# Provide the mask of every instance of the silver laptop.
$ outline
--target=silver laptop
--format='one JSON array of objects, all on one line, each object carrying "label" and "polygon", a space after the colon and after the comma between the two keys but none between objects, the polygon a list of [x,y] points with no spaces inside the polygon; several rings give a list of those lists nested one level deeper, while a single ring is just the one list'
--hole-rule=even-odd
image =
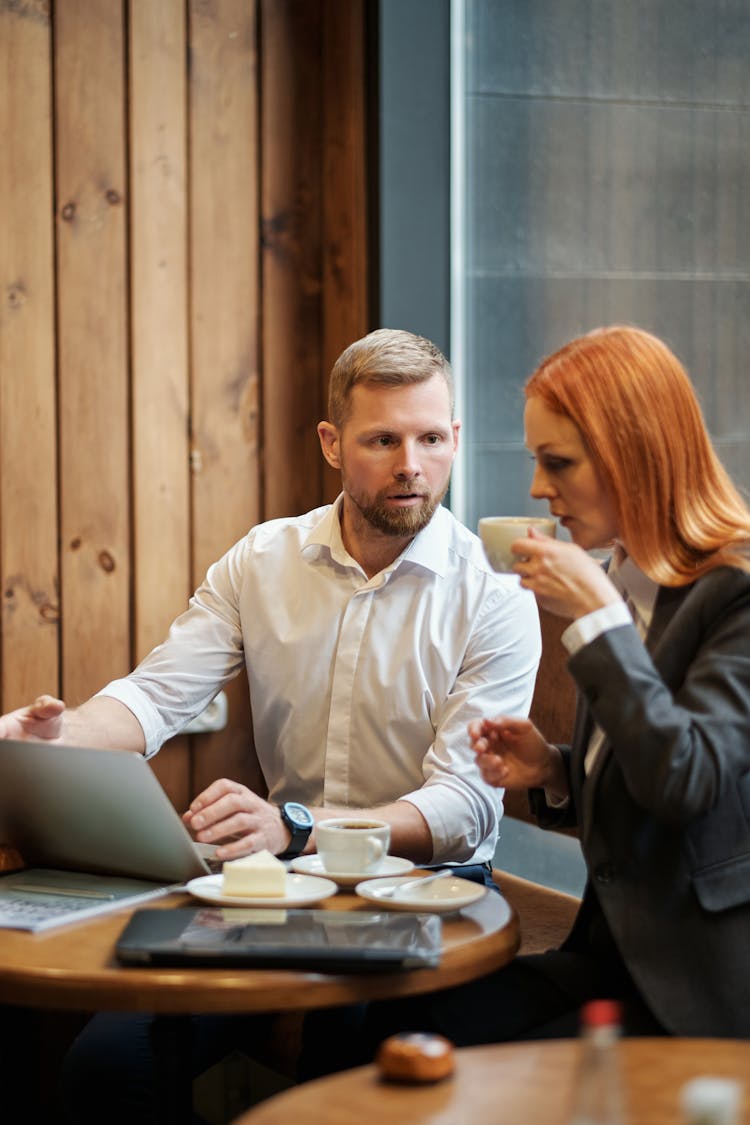
[{"label": "silver laptop", "polygon": [[[127,901],[132,902],[137,889],[132,880],[141,881],[144,894],[208,873],[209,868],[146,760],[133,752],[82,748],[35,742],[0,740],[0,842],[15,846],[26,864],[25,877],[34,869],[86,873],[86,887],[74,885],[73,890],[81,890],[81,905],[95,906],[91,876],[120,877],[111,881],[112,887],[128,890]],[[34,874],[38,891],[27,876],[20,883],[32,904],[53,906],[51,895],[56,888],[58,913],[65,914],[64,906],[74,907],[74,893],[64,890],[58,876],[53,883],[45,875]],[[9,894],[17,876],[0,879]],[[111,900],[113,906],[126,904],[119,893]],[[13,894],[16,913],[20,913],[19,892]],[[111,899],[101,898],[101,906]]]}]

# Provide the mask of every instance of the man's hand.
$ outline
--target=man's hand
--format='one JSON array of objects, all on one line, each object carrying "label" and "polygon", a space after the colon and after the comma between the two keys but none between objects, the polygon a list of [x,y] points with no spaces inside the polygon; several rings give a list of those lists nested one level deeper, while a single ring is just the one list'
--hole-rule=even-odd
[{"label": "man's hand", "polygon": [[285,851],[290,841],[290,833],[281,820],[278,809],[240,783],[220,778],[195,798],[187,812],[183,814],[183,822],[199,843],[220,844],[216,852],[216,859],[225,861],[265,849],[275,855]]},{"label": "man's hand", "polygon": [[64,702],[49,695],[42,695],[31,705],[0,716],[0,739],[61,741],[63,729],[63,716],[65,712]]},{"label": "man's hand", "polygon": [[[290,831],[283,823],[278,809],[241,784],[227,779],[219,779],[195,798],[187,812],[183,814],[183,822],[198,842],[217,845],[216,858],[224,862],[265,848],[276,856],[286,851],[291,839]],[[407,800],[398,800],[389,804],[368,809],[334,807],[309,809],[316,821],[337,816],[359,816],[386,820],[391,826],[391,854],[405,856],[420,864],[432,862],[432,840],[429,828],[421,812]],[[316,842],[313,833],[305,850],[313,850]]]},{"label": "man's hand", "polygon": [[560,753],[557,747],[547,742],[530,720],[500,716],[494,720],[476,720],[469,724],[469,734],[483,779],[492,786],[512,789],[545,788],[561,800],[568,796],[567,783]]}]

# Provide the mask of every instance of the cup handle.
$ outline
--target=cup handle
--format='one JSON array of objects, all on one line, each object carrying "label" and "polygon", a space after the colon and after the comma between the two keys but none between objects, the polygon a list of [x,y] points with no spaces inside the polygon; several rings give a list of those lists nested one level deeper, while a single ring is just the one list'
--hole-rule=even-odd
[{"label": "cup handle", "polygon": [[385,848],[381,840],[375,837],[368,837],[368,866],[379,861],[385,855]]}]

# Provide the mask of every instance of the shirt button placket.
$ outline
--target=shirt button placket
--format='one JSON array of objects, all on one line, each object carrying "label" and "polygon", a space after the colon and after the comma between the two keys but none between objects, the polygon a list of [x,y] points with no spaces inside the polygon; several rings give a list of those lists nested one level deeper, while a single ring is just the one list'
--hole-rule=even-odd
[{"label": "shirt button placket", "polygon": [[349,601],[343,615],[335,654],[326,748],[324,787],[324,803],[348,805],[349,801],[350,742],[355,679],[362,641],[367,624],[375,590],[368,585],[355,592]]}]

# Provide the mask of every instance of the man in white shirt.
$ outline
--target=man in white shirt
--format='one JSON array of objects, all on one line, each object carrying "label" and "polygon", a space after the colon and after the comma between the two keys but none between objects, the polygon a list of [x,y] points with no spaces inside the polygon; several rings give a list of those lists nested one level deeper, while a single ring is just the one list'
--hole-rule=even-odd
[{"label": "man in white shirt", "polygon": [[246,666],[251,697],[254,743],[268,789],[267,801],[237,782],[221,778],[196,797],[184,819],[199,842],[218,844],[222,861],[264,848],[287,858],[314,849],[314,821],[353,808],[391,823],[391,851],[420,863],[489,863],[494,851],[501,806],[495,792],[481,780],[466,734],[468,721],[489,714],[527,714],[541,647],[534,597],[520,589],[517,578],[492,573],[479,543],[440,503],[447,490],[461,423],[454,420],[451,366],[433,344],[408,332],[383,329],[355,342],[339,358],[331,374],[328,420],[317,426],[323,455],[342,475],[342,493],[332,506],[256,526],[215,564],[166,638],[128,677],[113,682],[76,710],[49,696],[0,719],[0,737],[48,737],[71,743],[136,750],[149,756],[205,707],[223,685]]},{"label": "man in white shirt", "polygon": [[[502,809],[497,790],[483,783],[468,741],[467,724],[488,714],[528,714],[541,647],[536,602],[513,577],[494,574],[478,540],[443,507],[461,424],[454,419],[451,367],[434,344],[404,331],[379,330],[348,347],[333,367],[327,420],[318,427],[323,456],[342,476],[342,492],[335,503],[299,517],[274,520],[254,528],[214,565],[165,640],[131,673],[74,710],[48,696],[0,719],[0,737],[47,737],[70,743],[128,749],[151,755],[203,708],[244,665],[248,675],[255,747],[268,789],[267,801],[238,782],[220,778],[195,798],[184,819],[198,841],[217,845],[221,861],[264,848],[287,859],[315,848],[314,821],[344,810],[358,810],[389,821],[392,853],[423,863],[482,864],[473,876],[488,879]],[[75,1121],[98,1121],[105,1103],[112,1122],[154,1119],[151,1017],[101,1013],[87,1025],[67,1058],[65,1077],[66,1103]],[[266,1033],[257,1019],[195,1017],[193,1065],[197,1074],[238,1044],[250,1053]]]}]

